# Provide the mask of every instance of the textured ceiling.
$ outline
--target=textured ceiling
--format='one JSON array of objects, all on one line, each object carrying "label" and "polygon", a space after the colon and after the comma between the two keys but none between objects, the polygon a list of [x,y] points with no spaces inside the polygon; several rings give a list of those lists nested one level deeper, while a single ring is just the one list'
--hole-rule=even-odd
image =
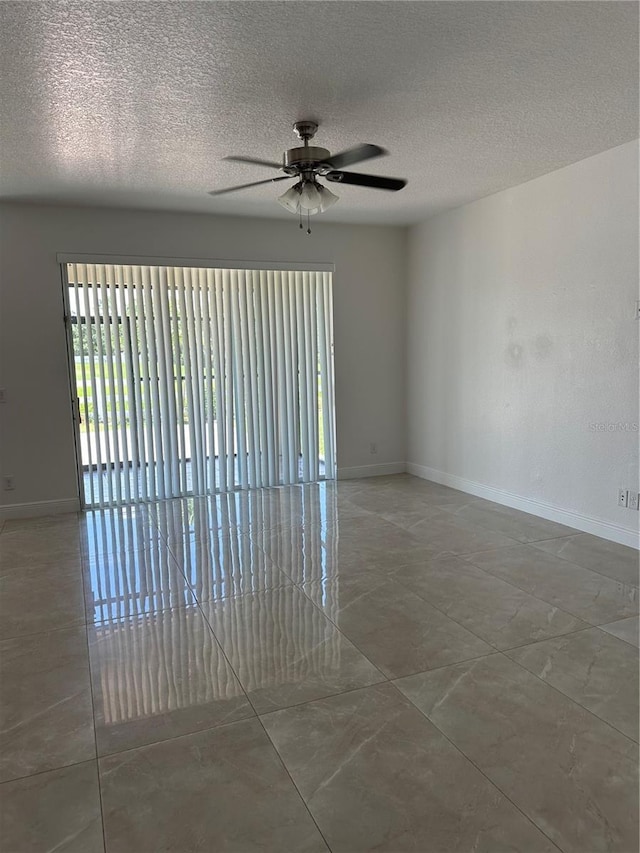
[{"label": "textured ceiling", "polygon": [[364,164],[360,170],[409,178],[409,186],[397,194],[351,187],[337,188],[342,201],[322,217],[336,221],[406,223],[519,183],[630,140],[638,135],[638,4],[627,2],[200,2],[0,2],[1,78],[0,195],[12,199],[289,217],[273,200],[280,190],[271,185],[213,199],[204,191],[272,176],[268,170],[220,161],[228,153],[280,159],[283,150],[298,144],[290,129],[293,120],[311,117],[321,122],[315,142],[335,152],[365,140],[389,148],[390,156]]}]

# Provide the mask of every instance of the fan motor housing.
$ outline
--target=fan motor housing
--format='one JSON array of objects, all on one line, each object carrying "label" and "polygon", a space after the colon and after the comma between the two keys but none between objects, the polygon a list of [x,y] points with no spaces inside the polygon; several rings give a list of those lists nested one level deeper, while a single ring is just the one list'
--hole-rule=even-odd
[{"label": "fan motor housing", "polygon": [[283,167],[285,171],[297,172],[312,168],[330,159],[330,152],[326,149],[320,147],[310,146],[302,146],[285,151],[283,159]]}]

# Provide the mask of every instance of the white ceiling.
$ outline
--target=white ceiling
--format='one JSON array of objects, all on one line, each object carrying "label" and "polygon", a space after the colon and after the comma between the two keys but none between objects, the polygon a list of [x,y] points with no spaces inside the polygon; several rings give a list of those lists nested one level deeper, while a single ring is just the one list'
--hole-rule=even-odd
[{"label": "white ceiling", "polygon": [[398,194],[343,186],[337,189],[342,201],[322,218],[335,221],[406,223],[519,183],[630,140],[638,135],[638,4],[630,2],[287,2],[1,2],[0,195],[10,199],[290,217],[273,199],[289,184],[269,185],[214,199],[205,190],[271,177],[271,171],[220,161],[228,153],[280,160],[283,149],[299,144],[290,129],[294,119],[315,118],[321,124],[315,143],[336,151],[364,141],[389,148],[390,156],[351,169],[408,178],[410,184]]}]

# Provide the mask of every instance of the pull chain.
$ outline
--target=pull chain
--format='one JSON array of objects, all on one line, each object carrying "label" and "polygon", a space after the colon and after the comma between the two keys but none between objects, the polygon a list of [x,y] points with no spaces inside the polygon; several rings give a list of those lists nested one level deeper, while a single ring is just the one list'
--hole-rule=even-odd
[{"label": "pull chain", "polygon": [[308,211],[307,214],[307,234],[309,235],[311,234],[310,223],[310,215]]}]

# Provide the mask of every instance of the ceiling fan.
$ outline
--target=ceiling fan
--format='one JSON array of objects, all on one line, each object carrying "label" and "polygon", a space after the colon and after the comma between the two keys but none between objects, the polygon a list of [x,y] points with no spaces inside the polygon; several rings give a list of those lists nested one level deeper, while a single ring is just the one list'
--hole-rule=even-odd
[{"label": "ceiling fan", "polygon": [[[318,129],[318,123],[309,120],[296,122],[292,127],[304,145],[284,151],[282,163],[241,156],[227,156],[225,160],[264,166],[283,171],[284,175],[214,191],[208,194],[215,196],[259,185],[295,178],[297,182],[278,198],[279,203],[292,213],[300,214],[300,228],[302,228],[302,217],[323,212],[338,201],[338,197],[318,181],[319,176],[332,183],[340,183],[398,192],[406,185],[407,180],[394,178],[343,171],[343,167],[387,154],[386,150],[374,144],[361,144],[332,156],[327,149],[308,145]],[[308,225],[307,232],[311,233]]]}]

